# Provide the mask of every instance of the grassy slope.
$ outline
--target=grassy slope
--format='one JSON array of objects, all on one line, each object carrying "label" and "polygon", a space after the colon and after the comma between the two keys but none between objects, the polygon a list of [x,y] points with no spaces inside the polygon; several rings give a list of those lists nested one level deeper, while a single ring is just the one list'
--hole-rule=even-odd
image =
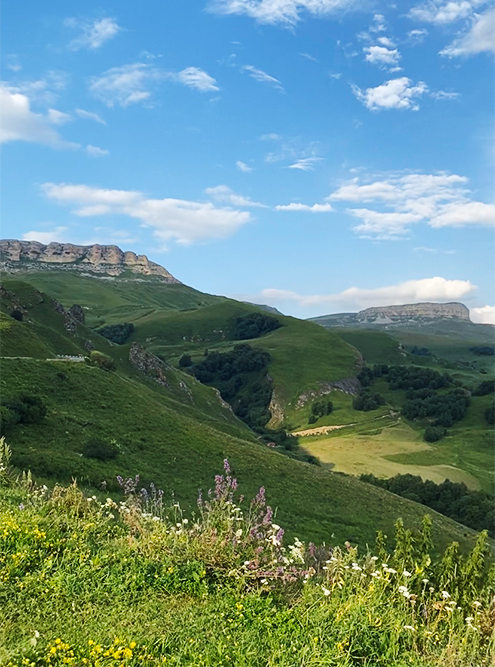
[{"label": "grassy slope", "polygon": [[[425,508],[363,483],[351,477],[342,477],[272,452],[245,438],[231,424],[212,419],[208,425],[193,408],[166,399],[145,386],[85,365],[37,360],[3,360],[2,395],[16,394],[26,391],[42,396],[48,404],[49,411],[44,424],[17,427],[9,438],[14,454],[14,461],[19,468],[30,468],[41,478],[53,477],[68,480],[73,477],[98,485],[105,480],[112,486],[116,474],[131,476],[140,472],[143,481],[153,481],[169,494],[172,489],[186,506],[193,507],[198,488],[209,488],[213,475],[221,468],[223,458],[229,458],[248,495],[254,495],[261,484],[269,488],[269,502],[278,509],[279,520],[294,534],[318,541],[328,541],[333,533],[338,540],[353,539],[363,544],[373,542],[375,530],[382,528],[388,535],[397,516],[403,516],[407,525],[418,525]],[[91,436],[115,439],[123,450],[116,461],[103,463],[80,456],[81,446]],[[464,541],[468,531],[441,516],[436,518],[435,531],[440,542],[453,539]]]}]

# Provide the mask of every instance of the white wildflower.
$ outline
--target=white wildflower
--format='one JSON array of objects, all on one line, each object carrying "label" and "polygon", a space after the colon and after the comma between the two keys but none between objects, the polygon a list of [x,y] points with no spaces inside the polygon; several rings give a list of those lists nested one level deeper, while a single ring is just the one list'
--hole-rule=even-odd
[{"label": "white wildflower", "polygon": [[235,535],[236,538],[240,538],[242,535],[242,531],[243,533],[242,529],[238,529],[235,534]]},{"label": "white wildflower", "polygon": [[356,571],[361,571],[362,569],[357,563],[353,562],[352,565],[352,569]]},{"label": "white wildflower", "polygon": [[422,583],[426,585],[427,584],[429,583],[429,580],[427,579],[422,579]]},{"label": "white wildflower", "polygon": [[415,628],[414,627],[409,625],[406,625],[402,627],[406,630],[415,631]]},{"label": "white wildflower", "polygon": [[403,571],[403,576],[406,577],[410,577],[412,576],[411,573],[406,570]]},{"label": "white wildflower", "polygon": [[325,596],[329,596],[331,592],[331,591],[323,586],[320,588],[322,588],[322,592],[323,592]]},{"label": "white wildflower", "polygon": [[482,606],[480,602],[476,600],[472,604],[472,606],[478,608]]},{"label": "white wildflower", "polygon": [[448,592],[444,590],[443,592],[442,590],[442,595],[443,599],[449,599],[451,597],[449,593]]}]

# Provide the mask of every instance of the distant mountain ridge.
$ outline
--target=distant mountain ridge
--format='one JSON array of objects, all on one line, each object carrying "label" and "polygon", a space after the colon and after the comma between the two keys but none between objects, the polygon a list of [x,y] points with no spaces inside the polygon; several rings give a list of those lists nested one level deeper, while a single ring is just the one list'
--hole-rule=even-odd
[{"label": "distant mountain ridge", "polygon": [[110,277],[118,277],[125,273],[127,278],[132,274],[136,274],[136,278],[143,277],[155,277],[166,283],[181,284],[178,280],[163,267],[149,260],[146,255],[137,255],[133,252],[125,252],[115,245],[101,245],[97,244],[85,246],[63,243],[52,242],[46,245],[36,241],[21,241],[13,239],[0,240],[0,270],[12,273],[20,273],[51,270],[59,271],[64,270],[76,271],[80,273],[103,275]]}]

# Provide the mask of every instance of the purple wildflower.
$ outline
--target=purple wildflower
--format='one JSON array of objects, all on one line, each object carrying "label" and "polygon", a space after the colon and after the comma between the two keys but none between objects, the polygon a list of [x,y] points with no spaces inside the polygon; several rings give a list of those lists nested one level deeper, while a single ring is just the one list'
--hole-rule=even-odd
[{"label": "purple wildflower", "polygon": [[223,463],[225,472],[228,473],[230,473],[231,470],[229,462],[227,458],[225,458]]},{"label": "purple wildflower", "polygon": [[283,539],[284,534],[284,530],[285,529],[281,528],[277,531],[276,536],[276,538],[279,543],[280,544],[281,544]]},{"label": "purple wildflower", "polygon": [[264,526],[270,524],[273,516],[273,510],[268,505],[267,510],[262,522]]},{"label": "purple wildflower", "polygon": [[253,502],[253,504],[262,505],[266,504],[265,503],[265,488],[261,487]]},{"label": "purple wildflower", "polygon": [[198,494],[197,503],[198,507],[201,507],[203,504],[202,493],[202,489],[200,489],[198,490]]}]

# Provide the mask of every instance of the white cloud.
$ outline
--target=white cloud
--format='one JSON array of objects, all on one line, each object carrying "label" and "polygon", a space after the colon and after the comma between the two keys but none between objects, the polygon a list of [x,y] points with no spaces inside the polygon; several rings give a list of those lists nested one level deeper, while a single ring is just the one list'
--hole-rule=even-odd
[{"label": "white cloud", "polygon": [[429,94],[435,99],[442,100],[450,100],[457,99],[460,95],[460,93],[454,92],[450,92],[441,90],[439,91],[434,91]]},{"label": "white cloud", "polygon": [[392,174],[380,180],[364,179],[364,182],[357,177],[344,184],[328,197],[328,201],[338,201],[374,204],[373,208],[358,208],[348,209],[349,213],[362,221],[353,229],[358,233],[365,236],[383,239],[400,238],[407,234],[412,223],[424,222],[433,227],[458,227],[470,225],[495,226],[495,209],[494,205],[472,200],[470,191],[467,187],[468,179],[459,175],[442,172],[435,174],[412,173],[404,175]]},{"label": "white cloud", "polygon": [[26,80],[17,82],[15,86],[10,86],[9,90],[26,95],[31,102],[37,102],[46,105],[53,105],[58,98],[59,94],[67,85],[69,78],[68,74],[63,71],[48,70],[41,79],[33,80]]},{"label": "white cloud", "polygon": [[306,171],[314,170],[316,163],[324,159],[320,157],[310,157],[308,158],[300,158],[294,163],[287,167],[291,169],[296,169]]},{"label": "white cloud", "polygon": [[19,141],[24,141],[43,144],[58,148],[77,148],[78,144],[71,143],[64,140],[52,126],[70,119],[68,115],[51,108],[46,115],[35,113],[30,109],[30,101],[27,96],[0,85],[0,104],[2,111],[0,122],[0,142]]},{"label": "white cloud", "polygon": [[374,88],[368,88],[364,91],[355,85],[351,86],[355,95],[369,110],[395,109],[418,110],[419,106],[415,99],[429,90],[424,81],[412,86],[412,80],[407,77],[401,77],[399,78],[390,80]]},{"label": "white cloud", "polygon": [[65,25],[70,28],[75,29],[80,33],[68,46],[73,50],[78,50],[84,48],[95,50],[99,49],[103,44],[116,36],[122,29],[114,19],[108,18],[92,21],[70,18],[65,21]]},{"label": "white cloud", "polygon": [[285,92],[283,87],[280,81],[274,77],[268,74],[262,70],[258,69],[253,66],[249,65],[245,65],[241,67],[241,72],[246,72],[254,79],[259,82],[268,84],[273,86],[279,90]]},{"label": "white cloud", "polygon": [[476,323],[489,324],[495,324],[495,306],[485,305],[487,306],[472,308],[470,310],[470,317],[472,321]]},{"label": "white cloud", "polygon": [[401,57],[400,52],[396,49],[390,49],[384,46],[373,45],[373,46],[366,47],[362,50],[366,53],[365,60],[373,64],[380,66],[392,67],[397,65]]},{"label": "white cloud", "polygon": [[22,239],[28,241],[37,241],[44,244],[48,244],[51,242],[63,242],[67,238],[66,234],[68,227],[60,226],[50,231],[36,231],[36,230],[27,232],[22,235]]},{"label": "white cloud", "polygon": [[245,15],[254,19],[259,23],[295,25],[306,12],[311,16],[322,16],[329,15],[340,9],[349,9],[354,3],[347,0],[211,0],[208,9],[214,13],[232,15]]},{"label": "white cloud", "polygon": [[408,14],[409,18],[425,22],[437,24],[448,24],[471,16],[474,6],[480,4],[480,1],[466,0],[448,0],[446,3],[445,0],[431,0],[410,9]]},{"label": "white cloud", "polygon": [[97,114],[93,112],[89,112],[85,110],[81,109],[76,109],[75,112],[78,117],[85,119],[92,120],[100,124],[106,125],[107,123]]},{"label": "white cloud", "polygon": [[385,46],[391,49],[395,48],[396,44],[389,38],[385,36],[380,36],[382,37],[378,37],[376,41],[383,46]]},{"label": "white cloud", "polygon": [[280,135],[279,135],[275,133],[269,133],[261,136],[260,139],[262,141],[277,141],[281,139]]},{"label": "white cloud", "polygon": [[417,45],[422,43],[429,32],[425,29],[413,29],[407,33],[408,41],[413,45]]},{"label": "white cloud", "polygon": [[19,62],[18,56],[15,54],[10,54],[6,56],[6,67],[12,71],[15,72],[22,70],[22,67]]},{"label": "white cloud", "polygon": [[200,202],[168,198],[160,199],[147,198],[144,194],[138,191],[112,190],[80,185],[46,183],[42,186],[42,190],[48,198],[64,205],[72,206],[74,214],[81,217],[87,217],[111,215],[123,215],[136,219],[144,226],[152,229],[154,237],[164,242],[174,239],[180,244],[185,245],[208,240],[226,238],[252,219],[249,212],[226,208],[219,208],[209,202]]},{"label": "white cloud", "polygon": [[135,63],[109,69],[100,76],[91,78],[89,89],[93,96],[100,100],[110,107],[118,104],[124,107],[133,104],[147,101],[151,97],[150,84],[165,77],[161,71],[147,64],[141,63]]},{"label": "white cloud", "polygon": [[249,198],[237,194],[225,185],[220,185],[215,187],[205,189],[206,194],[217,201],[234,206],[245,207],[264,207],[266,206]]},{"label": "white cloud", "polygon": [[339,308],[346,311],[358,310],[373,306],[401,305],[411,303],[436,301],[445,302],[455,301],[471,296],[477,287],[467,280],[446,279],[439,276],[435,277],[408,281],[394,285],[369,289],[357,287],[351,287],[339,293],[329,294],[302,295],[291,291],[276,289],[265,289],[250,300],[272,304],[277,304],[284,301],[292,301],[303,307],[309,307],[326,304],[333,307],[334,311]]},{"label": "white cloud", "polygon": [[310,205],[299,203],[291,203],[287,205],[279,205],[275,206],[275,210],[280,211],[300,211],[316,213],[322,213],[329,212],[333,211],[333,207],[329,203],[325,204],[318,204]]},{"label": "white cloud", "polygon": [[253,167],[251,167],[242,161],[238,160],[237,162],[236,160],[236,167],[241,171],[245,173],[248,173],[253,171]]},{"label": "white cloud", "polygon": [[423,252],[431,254],[446,254],[451,255],[456,254],[456,250],[443,249],[427,247],[423,246],[419,246],[414,248],[414,252]]},{"label": "white cloud", "polygon": [[187,86],[203,92],[219,91],[219,88],[215,79],[202,69],[195,67],[189,67],[177,73],[172,75],[172,78],[181,83]]},{"label": "white cloud", "polygon": [[441,54],[449,57],[474,55],[484,52],[495,52],[495,8],[491,8],[483,14],[475,16],[471,27],[467,33],[442,50]]},{"label": "white cloud", "polygon": [[309,54],[305,53],[300,53],[299,55],[304,58],[313,62],[318,63],[319,61],[313,56]]},{"label": "white cloud", "polygon": [[88,144],[85,149],[86,153],[92,157],[101,157],[109,155],[111,153],[106,149],[104,149]]}]

